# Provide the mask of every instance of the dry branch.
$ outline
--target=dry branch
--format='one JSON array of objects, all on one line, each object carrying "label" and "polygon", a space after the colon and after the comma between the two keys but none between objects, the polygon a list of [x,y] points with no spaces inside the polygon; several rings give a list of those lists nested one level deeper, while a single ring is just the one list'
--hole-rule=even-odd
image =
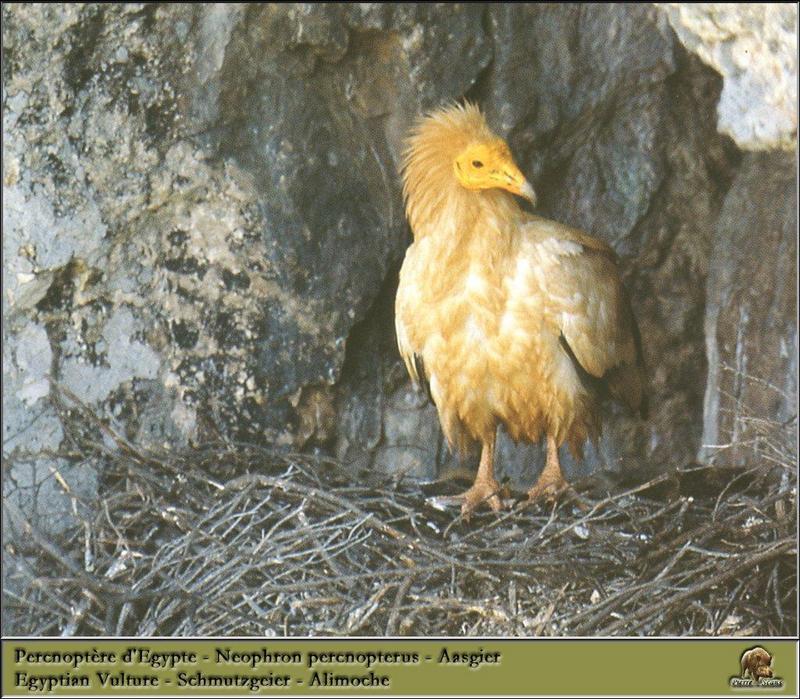
[{"label": "dry branch", "polygon": [[796,624],[796,488],[783,474],[796,467],[786,453],[778,466],[770,460],[748,469],[690,468],[596,497],[578,483],[587,511],[568,505],[476,514],[468,524],[429,505],[429,487],[407,480],[362,482],[332,460],[280,453],[258,445],[226,442],[199,445],[174,452],[139,448],[68,395],[60,395],[71,459],[93,459],[102,469],[98,501],[81,503],[82,511],[94,514],[60,538],[45,537],[30,518],[9,500],[4,610],[7,633],[42,635],[385,635],[638,635],[793,634]]}]

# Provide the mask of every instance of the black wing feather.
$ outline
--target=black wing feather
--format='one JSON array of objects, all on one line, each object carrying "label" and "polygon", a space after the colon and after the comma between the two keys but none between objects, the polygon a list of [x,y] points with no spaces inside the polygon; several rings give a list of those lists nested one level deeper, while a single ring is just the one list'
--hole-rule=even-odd
[{"label": "black wing feather", "polygon": [[427,397],[433,403],[433,398],[431,392],[429,379],[425,371],[425,367],[423,357],[415,352],[412,356],[412,360],[414,365],[415,370],[419,379],[419,383]]},{"label": "black wing feather", "polygon": [[583,367],[566,339],[562,333],[560,333],[559,340],[561,346],[572,362],[575,369],[584,387],[604,400],[610,396],[609,389],[606,380],[602,377],[599,378],[591,374]]}]

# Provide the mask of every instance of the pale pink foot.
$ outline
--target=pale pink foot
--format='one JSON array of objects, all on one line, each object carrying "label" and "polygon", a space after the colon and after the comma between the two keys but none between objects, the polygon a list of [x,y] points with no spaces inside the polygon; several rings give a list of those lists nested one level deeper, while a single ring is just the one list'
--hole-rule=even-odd
[{"label": "pale pink foot", "polygon": [[563,476],[558,457],[558,447],[555,440],[551,435],[547,437],[547,457],[545,466],[536,483],[528,492],[528,499],[526,505],[541,501],[545,501],[552,504],[565,495],[581,509],[585,511],[589,509],[566,480]]},{"label": "pale pink foot", "polygon": [[529,489],[528,494],[528,500],[530,504],[542,500],[552,503],[558,499],[562,494],[571,489],[569,484],[562,476],[546,478],[544,472],[534,486]]},{"label": "pale pink foot", "polygon": [[496,512],[500,511],[505,506],[501,497],[502,489],[498,482],[493,478],[484,480],[476,480],[472,487],[460,495],[455,497],[463,500],[461,509],[461,513],[465,520],[468,520],[473,511],[483,503],[487,503],[490,508]]}]

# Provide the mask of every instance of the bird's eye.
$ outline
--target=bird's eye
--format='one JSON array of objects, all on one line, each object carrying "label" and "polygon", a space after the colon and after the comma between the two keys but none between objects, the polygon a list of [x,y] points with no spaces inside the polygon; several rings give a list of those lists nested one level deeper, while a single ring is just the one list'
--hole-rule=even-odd
[{"label": "bird's eye", "polygon": [[482,162],[478,160],[474,160],[473,162],[472,160],[472,165],[476,168],[481,168],[483,167],[483,163]]}]

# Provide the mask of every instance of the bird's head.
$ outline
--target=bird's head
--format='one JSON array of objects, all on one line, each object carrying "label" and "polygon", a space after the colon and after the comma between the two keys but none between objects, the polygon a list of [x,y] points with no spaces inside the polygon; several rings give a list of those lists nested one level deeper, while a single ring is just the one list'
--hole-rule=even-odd
[{"label": "bird's head", "polygon": [[456,179],[467,190],[478,190],[500,188],[527,199],[535,205],[536,197],[534,190],[514,161],[509,147],[503,139],[496,137],[486,140],[480,140],[470,144],[455,157],[453,164]]},{"label": "bird's head", "polygon": [[502,189],[527,199],[535,204],[536,198],[533,188],[514,161],[507,143],[490,129],[477,105],[466,102],[446,106],[429,114],[417,121],[406,143],[403,160],[404,193],[413,210],[423,210],[438,195],[453,191],[470,192]]}]

